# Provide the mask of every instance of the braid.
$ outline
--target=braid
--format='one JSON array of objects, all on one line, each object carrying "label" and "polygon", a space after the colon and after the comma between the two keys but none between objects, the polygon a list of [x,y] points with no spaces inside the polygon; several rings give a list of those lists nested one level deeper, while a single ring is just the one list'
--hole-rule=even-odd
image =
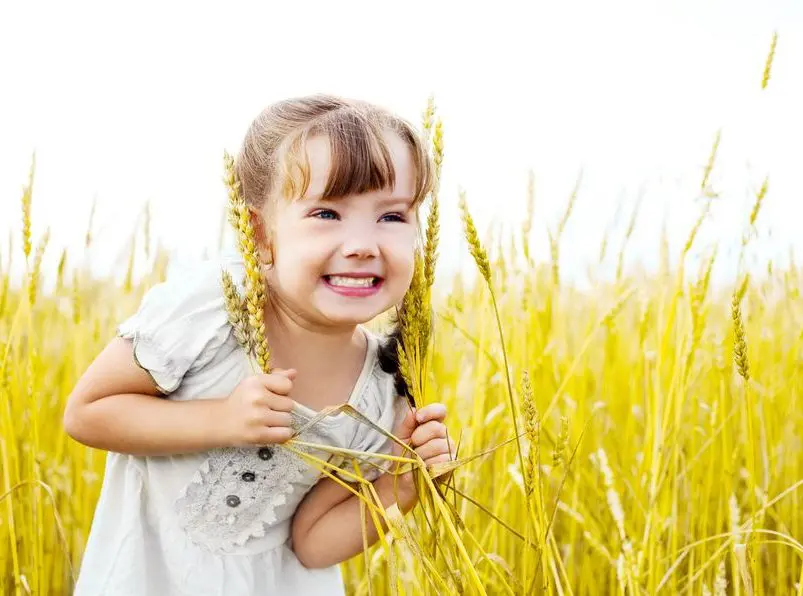
[{"label": "braid", "polygon": [[393,374],[396,393],[400,396],[406,397],[410,405],[414,407],[413,397],[406,382],[402,373],[399,358],[399,349],[403,344],[403,336],[400,322],[397,317],[393,324],[393,328],[391,332],[384,341],[380,343],[378,354],[378,361],[381,369],[386,373]]}]

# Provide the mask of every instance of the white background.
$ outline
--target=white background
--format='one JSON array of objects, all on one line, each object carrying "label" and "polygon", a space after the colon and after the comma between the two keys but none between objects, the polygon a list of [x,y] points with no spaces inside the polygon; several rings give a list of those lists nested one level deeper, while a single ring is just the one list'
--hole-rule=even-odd
[{"label": "white background", "polygon": [[[0,254],[5,265],[9,230],[15,234],[16,268],[21,267],[19,199],[33,149],[38,153],[33,212],[35,241],[48,225],[52,233],[48,265],[52,269],[62,247],[69,247],[74,264],[80,254],[92,200],[97,200],[95,247],[90,259],[97,272],[123,269],[132,232],[146,200],[152,201],[153,236],[182,258],[216,250],[225,191],[221,179],[223,150],[236,151],[248,124],[264,105],[286,96],[323,91],[376,100],[417,122],[429,94],[433,92],[445,125],[446,162],[444,171],[441,264],[445,273],[468,263],[456,213],[457,187],[463,187],[480,227],[498,221],[520,227],[529,167],[536,175],[536,216],[532,247],[539,259],[548,259],[545,229],[557,222],[581,168],[584,182],[564,237],[561,270],[579,282],[586,280],[586,264],[596,260],[599,242],[622,204],[607,263],[612,264],[635,198],[643,192],[642,206],[629,258],[655,266],[662,223],[666,220],[674,252],[678,252],[699,209],[699,183],[716,131],[722,129],[720,152],[711,183],[720,196],[699,244],[720,242],[724,276],[761,181],[769,174],[769,192],[751,257],[761,264],[773,257],[779,266],[803,244],[799,233],[803,185],[803,7],[800,1],[566,2],[228,2],[3,2],[0,6]],[[779,39],[769,87],[762,91],[760,83],[772,35],[777,29]]]}]

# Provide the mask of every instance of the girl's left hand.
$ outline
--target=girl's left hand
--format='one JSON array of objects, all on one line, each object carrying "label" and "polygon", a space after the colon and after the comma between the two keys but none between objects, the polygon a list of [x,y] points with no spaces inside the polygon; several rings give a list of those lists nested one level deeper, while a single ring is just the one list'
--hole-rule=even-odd
[{"label": "girl's left hand", "polygon": [[[446,407],[439,403],[432,403],[425,406],[416,411],[409,411],[403,420],[398,424],[392,433],[399,439],[412,447],[427,466],[448,461],[455,459],[456,446],[451,437],[447,437],[447,428],[444,423],[447,413]],[[408,492],[415,491],[412,474],[402,474],[399,479]],[[411,455],[394,443],[393,454],[400,456]],[[449,476],[443,476],[438,479],[441,480]]]},{"label": "girl's left hand", "polygon": [[437,403],[424,406],[415,413],[411,412],[407,416],[415,419],[415,426],[410,438],[410,445],[424,461],[429,466],[454,459],[456,447],[455,443],[448,435],[447,428],[444,423],[447,413],[445,405]]}]

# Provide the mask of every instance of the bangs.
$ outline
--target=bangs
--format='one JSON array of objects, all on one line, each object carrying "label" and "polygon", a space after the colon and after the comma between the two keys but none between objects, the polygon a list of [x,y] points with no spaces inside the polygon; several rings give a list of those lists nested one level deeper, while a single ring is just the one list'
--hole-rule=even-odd
[{"label": "bangs", "polygon": [[432,182],[432,168],[425,150],[415,134],[405,126],[394,126],[392,122],[379,121],[354,106],[349,106],[328,113],[320,119],[301,130],[291,138],[284,153],[281,188],[286,199],[296,200],[304,196],[308,189],[310,181],[310,169],[305,142],[310,138],[322,136],[328,138],[330,153],[330,166],[326,183],[320,199],[327,200],[381,190],[392,190],[396,183],[396,173],[390,149],[384,134],[390,132],[397,134],[409,149],[415,170],[413,206],[417,207],[431,190]]}]

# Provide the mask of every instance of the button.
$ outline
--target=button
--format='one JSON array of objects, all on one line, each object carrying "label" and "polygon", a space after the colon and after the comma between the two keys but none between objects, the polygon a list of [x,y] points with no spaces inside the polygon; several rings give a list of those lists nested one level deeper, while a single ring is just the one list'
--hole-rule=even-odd
[{"label": "button", "polygon": [[259,458],[266,461],[271,459],[273,455],[273,453],[272,449],[267,447],[264,447],[259,449],[258,454]]},{"label": "button", "polygon": [[246,472],[241,475],[241,479],[246,482],[251,482],[255,481],[256,475],[252,472]]},{"label": "button", "polygon": [[235,495],[230,495],[226,497],[226,504],[230,507],[235,507],[239,506],[241,502],[239,497]]}]

